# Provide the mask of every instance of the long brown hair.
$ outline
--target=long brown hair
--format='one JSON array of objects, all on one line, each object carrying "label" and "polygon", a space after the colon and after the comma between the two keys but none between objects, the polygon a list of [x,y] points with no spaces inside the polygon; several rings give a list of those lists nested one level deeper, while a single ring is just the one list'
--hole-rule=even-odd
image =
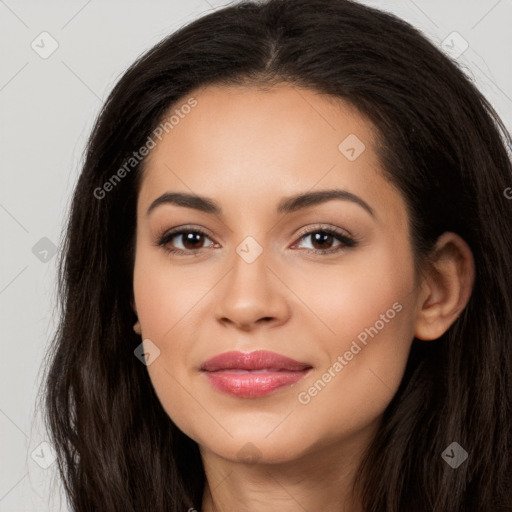
[{"label": "long brown hair", "polygon": [[[510,483],[504,476],[510,468],[512,353],[512,203],[505,191],[512,186],[511,137],[487,100],[456,65],[414,28],[392,15],[346,0],[272,0],[265,2],[243,2],[208,14],[167,37],[135,62],[121,78],[106,101],[88,143],[85,161],[74,193],[60,265],[59,284],[62,319],[48,354],[44,393],[45,420],[58,456],[59,470],[71,508],[77,512],[183,512],[192,507],[200,511],[205,476],[197,444],[178,429],[160,405],[145,367],[132,353],[141,340],[131,329],[136,319],[131,308],[136,202],[143,160],[100,198],[97,191],[144,143],[172,105],[198,87],[213,84],[261,83],[267,85],[283,81],[329,94],[352,104],[377,127],[380,137],[379,156],[384,172],[406,198],[416,259],[421,263],[441,233],[452,230],[464,238],[473,252],[477,272],[469,304],[445,335],[431,343],[415,340],[401,387],[388,407],[379,432],[362,461],[356,484],[367,512],[493,512],[512,503]],[[440,456],[454,440],[470,454],[467,462],[453,470]]]}]

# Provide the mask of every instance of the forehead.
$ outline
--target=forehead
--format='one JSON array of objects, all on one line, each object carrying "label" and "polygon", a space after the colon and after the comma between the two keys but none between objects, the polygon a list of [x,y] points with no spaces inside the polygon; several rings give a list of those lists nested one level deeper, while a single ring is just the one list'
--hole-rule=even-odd
[{"label": "forehead", "polygon": [[249,205],[262,204],[262,197],[268,205],[284,196],[289,196],[312,189],[339,188],[367,197],[369,201],[379,199],[397,203],[398,210],[403,207],[398,193],[384,177],[375,151],[376,131],[372,124],[349,104],[338,99],[309,90],[286,84],[264,89],[253,86],[211,86],[195,91],[172,107],[169,114],[173,114],[192,97],[197,103],[193,109],[184,109],[147,158],[138,204],[148,205],[158,195],[171,189],[213,197],[241,211]]}]

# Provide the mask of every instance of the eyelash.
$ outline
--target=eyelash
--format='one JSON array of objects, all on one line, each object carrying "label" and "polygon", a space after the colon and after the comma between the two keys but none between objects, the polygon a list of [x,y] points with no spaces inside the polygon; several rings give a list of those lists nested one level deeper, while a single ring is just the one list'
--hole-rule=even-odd
[{"label": "eyelash", "polygon": [[[342,243],[338,246],[333,248],[323,250],[319,249],[305,249],[306,253],[311,254],[319,254],[324,255],[341,252],[348,248],[355,247],[358,242],[353,238],[332,228],[316,227],[300,235],[298,241],[300,241],[307,237],[316,233],[320,233],[330,235]],[[203,235],[208,238],[210,238],[205,232],[199,229],[185,228],[172,230],[160,236],[156,245],[161,246],[163,250],[171,254],[189,256],[197,256],[199,251],[205,248],[193,250],[185,250],[168,247],[168,243],[174,238],[180,235],[192,233],[198,235]]]}]

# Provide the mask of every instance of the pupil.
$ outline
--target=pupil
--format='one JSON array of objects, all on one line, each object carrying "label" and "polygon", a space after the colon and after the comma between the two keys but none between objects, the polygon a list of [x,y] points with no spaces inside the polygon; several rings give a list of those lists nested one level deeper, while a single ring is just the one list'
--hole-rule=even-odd
[{"label": "pupil", "polygon": [[[197,245],[197,242],[201,242],[202,235],[198,233],[187,233],[185,236],[184,246],[187,247],[187,244],[191,244],[193,249],[194,247],[195,249],[194,244]],[[199,240],[194,240],[195,237],[199,237]]]},{"label": "pupil", "polygon": [[[330,245],[324,243],[326,238],[328,239],[332,238],[332,235],[325,233],[316,233],[313,237],[314,243],[319,243],[321,247],[321,248],[325,248],[325,245]],[[321,240],[318,239],[323,239]]]}]

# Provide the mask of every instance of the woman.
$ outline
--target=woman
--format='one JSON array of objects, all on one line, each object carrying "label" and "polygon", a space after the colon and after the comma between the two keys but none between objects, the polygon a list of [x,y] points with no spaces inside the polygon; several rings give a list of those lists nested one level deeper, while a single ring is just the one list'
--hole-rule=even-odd
[{"label": "woman", "polygon": [[162,41],[129,68],[110,95],[95,126],[72,204],[60,276],[63,317],[51,351],[46,386],[47,420],[71,507],[75,511],[296,510],[430,512],[510,510],[510,413],[512,305],[512,206],[506,192],[512,184],[512,166],[506,150],[512,139],[488,102],[449,59],[408,24],[386,13],[344,0],[271,0],[264,3],[242,3],[206,15]]}]

